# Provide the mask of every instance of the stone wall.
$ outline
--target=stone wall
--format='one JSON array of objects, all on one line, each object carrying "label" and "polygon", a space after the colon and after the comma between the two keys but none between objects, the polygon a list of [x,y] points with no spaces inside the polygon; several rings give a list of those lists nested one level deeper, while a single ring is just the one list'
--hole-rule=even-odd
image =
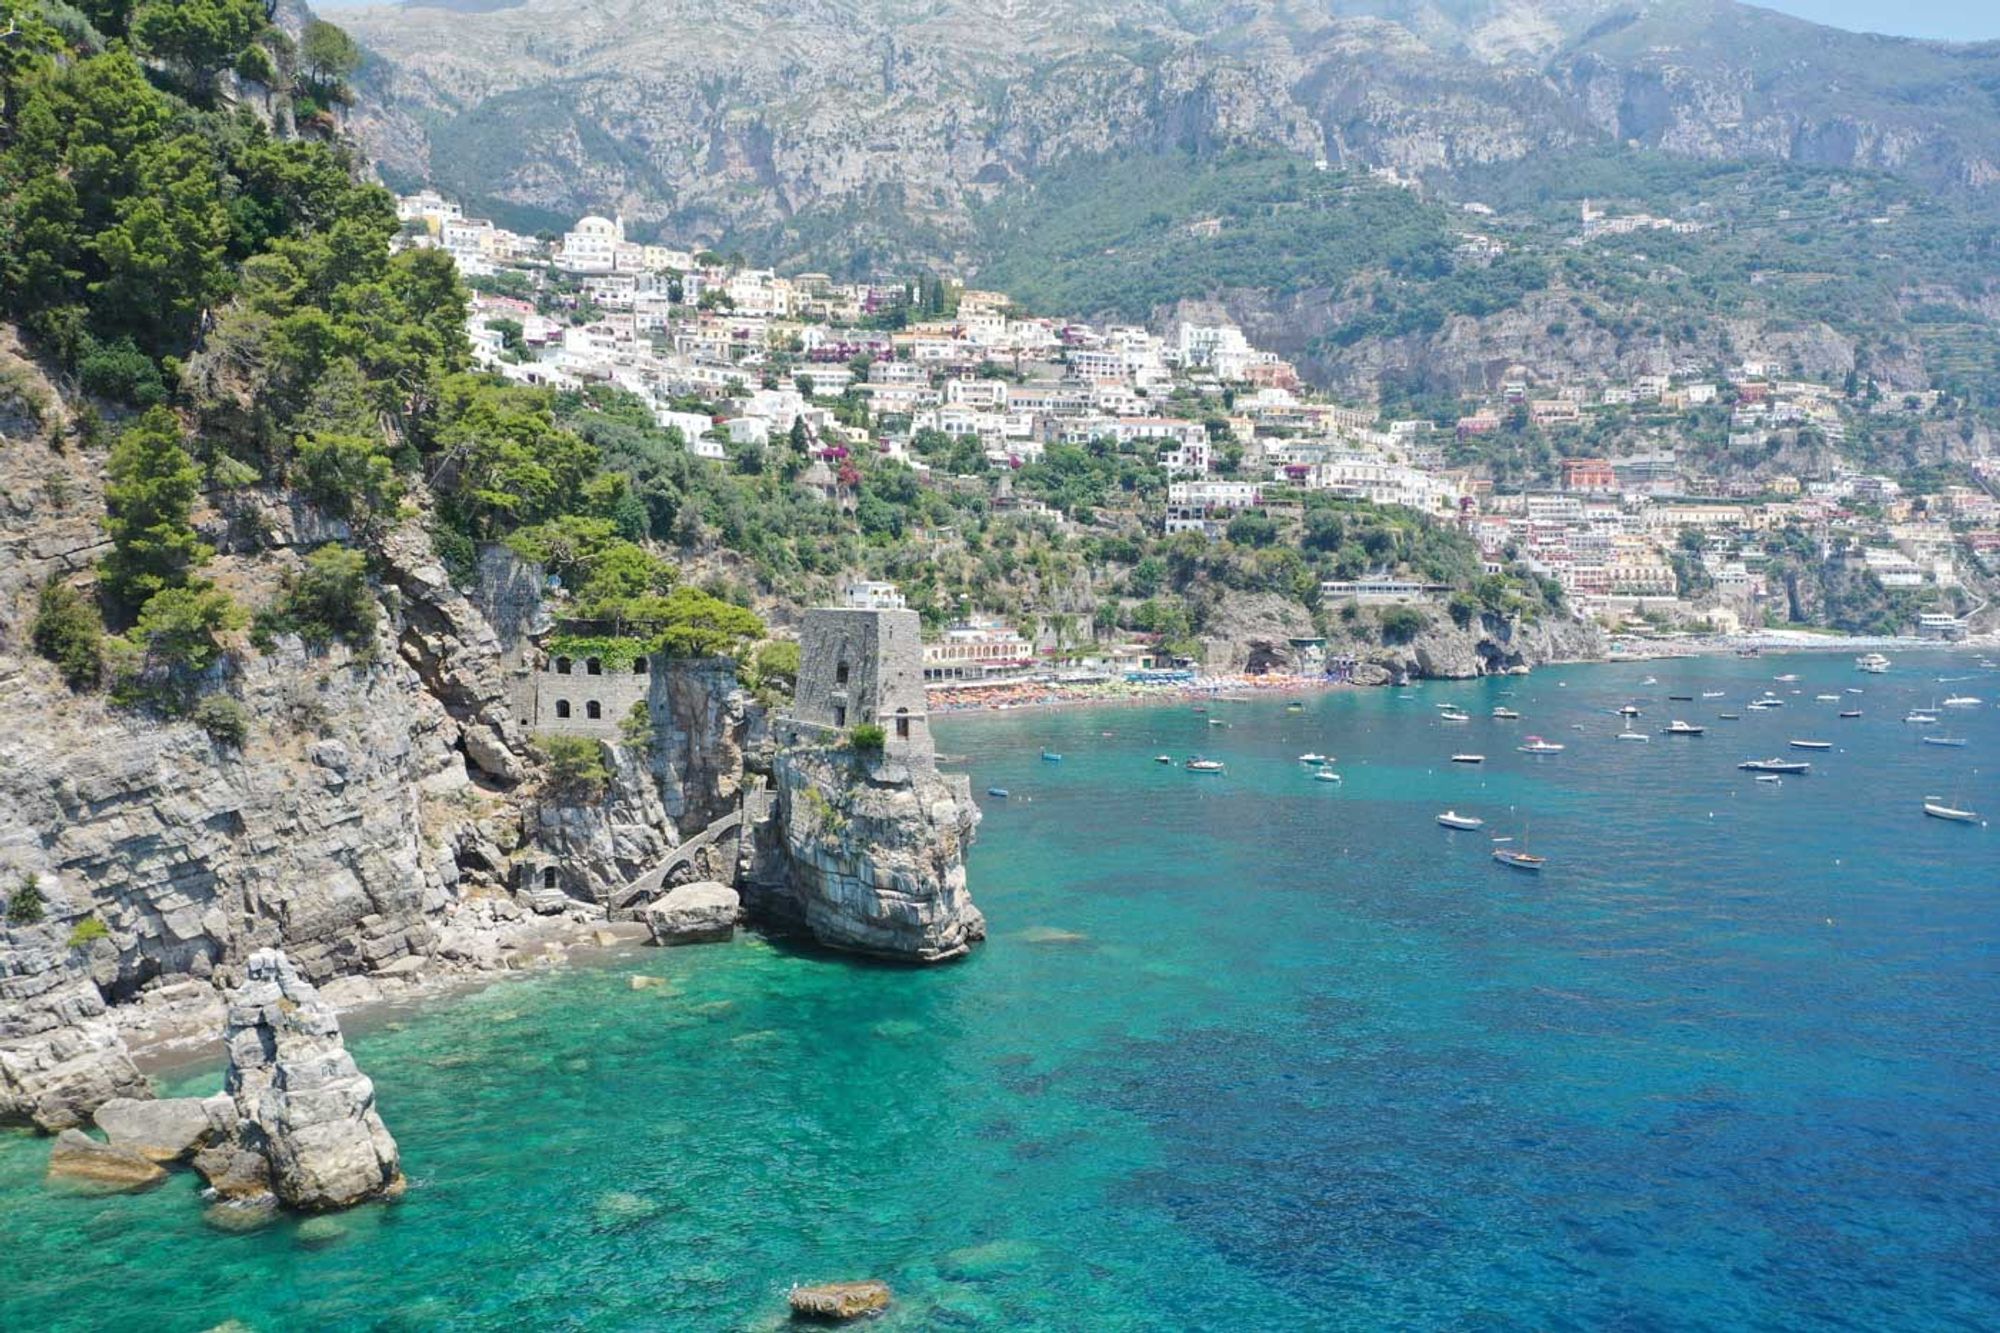
[{"label": "stone wall", "polygon": [[636,706],[648,704],[653,680],[651,659],[640,658],[637,663],[595,658],[546,657],[534,673],[534,707],[532,728],[535,732],[587,736],[605,740],[619,739],[622,724]]}]

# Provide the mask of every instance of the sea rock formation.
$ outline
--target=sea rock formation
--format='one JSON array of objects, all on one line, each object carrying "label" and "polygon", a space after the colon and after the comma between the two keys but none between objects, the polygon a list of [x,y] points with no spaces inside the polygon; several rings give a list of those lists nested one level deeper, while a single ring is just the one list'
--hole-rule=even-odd
[{"label": "sea rock formation", "polygon": [[94,1119],[113,1147],[134,1152],[156,1163],[171,1164],[191,1157],[201,1150],[224,1142],[235,1133],[238,1117],[233,1099],[222,1095],[208,1098],[179,1098],[146,1100],[118,1098],[98,1107]]},{"label": "sea rock formation", "polygon": [[890,1287],[879,1279],[828,1283],[794,1287],[789,1294],[790,1309],[796,1318],[821,1321],[844,1321],[878,1313],[888,1308],[892,1299]]},{"label": "sea rock formation", "polygon": [[265,1157],[272,1190],[285,1205],[313,1212],[346,1207],[373,1197],[399,1193],[403,1185],[396,1143],[376,1111],[373,1085],[347,1053],[334,1012],[280,950],[261,950],[247,961],[245,984],[231,994],[225,1039],[228,1061],[225,1089],[236,1105],[238,1145]]},{"label": "sea rock formation", "polygon": [[78,1129],[66,1129],[58,1135],[52,1148],[47,1177],[52,1183],[66,1183],[98,1192],[127,1192],[149,1188],[165,1180],[167,1172],[152,1160],[131,1149],[99,1142]]},{"label": "sea rock formation", "polygon": [[1328,652],[1352,652],[1359,662],[1354,678],[1356,684],[1376,684],[1408,679],[1463,679],[1556,662],[1584,660],[1604,654],[1604,635],[1594,624],[1550,614],[1532,622],[1488,613],[1474,615],[1466,626],[1456,625],[1442,608],[1427,608],[1425,624],[1405,641],[1384,644],[1373,625],[1346,626],[1336,616],[1332,628],[1348,632],[1330,638]]},{"label": "sea rock formation", "polygon": [[740,897],[736,890],[719,882],[703,881],[677,886],[645,909],[642,915],[651,933],[652,942],[661,945],[676,945],[729,940],[732,936],[742,911]]},{"label": "sea rock formation", "polygon": [[910,762],[827,745],[790,747],[780,752],[775,765],[775,815],[761,836],[750,896],[756,910],[782,923],[798,926],[829,947],[919,962],[937,962],[961,956],[986,935],[986,922],[968,892],[964,857],[981,818],[966,777],[942,775],[928,762]]}]

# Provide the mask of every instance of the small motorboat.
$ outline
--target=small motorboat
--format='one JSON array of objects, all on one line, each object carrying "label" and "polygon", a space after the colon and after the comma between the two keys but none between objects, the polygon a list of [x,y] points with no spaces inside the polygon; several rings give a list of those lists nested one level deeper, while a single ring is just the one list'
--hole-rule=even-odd
[{"label": "small motorboat", "polygon": [[1492,709],[1491,718],[1503,720],[1514,720],[1520,717],[1519,713],[1507,707],[1502,706]]},{"label": "small motorboat", "polygon": [[1063,756],[1061,753],[1045,749],[1041,751],[1040,758],[1045,762],[1062,762]]},{"label": "small motorboat", "polygon": [[1448,706],[1439,715],[1439,719],[1444,722],[1455,723],[1470,722],[1470,715],[1458,707]]},{"label": "small motorboat", "polygon": [[1227,721],[1217,718],[1210,717],[1207,724],[1210,728],[1228,728],[1230,725]]},{"label": "small motorboat", "polygon": [[1778,707],[1782,707],[1782,701],[1767,699],[1758,699],[1750,702],[1747,706],[1749,710],[1760,711]]},{"label": "small motorboat", "polygon": [[1298,712],[1303,711],[1303,704],[1295,701],[1287,704],[1286,712]]},{"label": "small motorboat", "polygon": [[1658,684],[1657,678],[1650,675],[1642,679],[1641,684],[1645,686],[1652,686]]},{"label": "small motorboat", "polygon": [[1811,764],[1804,761],[1790,761],[1777,758],[1744,761],[1738,765],[1739,770],[1760,773],[1795,775],[1803,776],[1810,773]]},{"label": "small motorboat", "polygon": [[1702,726],[1675,719],[1664,729],[1663,734],[1670,736],[1692,737],[1703,735],[1705,730]]},{"label": "small motorboat", "polygon": [[1820,693],[1815,696],[1816,701],[1831,701],[1836,702],[1840,700],[1841,696],[1836,693]]},{"label": "small motorboat", "polygon": [[1693,700],[1693,696],[1681,694],[1668,694],[1668,700],[1674,702],[1688,702]]},{"label": "small motorboat", "polygon": [[1726,720],[1733,721],[1741,719],[1741,714],[1732,712],[1724,712],[1717,715],[1719,720]]},{"label": "small motorboat", "polygon": [[1484,826],[1484,820],[1478,817],[1461,815],[1451,809],[1436,816],[1436,822],[1440,825],[1451,829],[1468,830],[1475,830]]},{"label": "small motorboat", "polygon": [[1451,756],[1451,762],[1457,764],[1479,764],[1484,762],[1485,755],[1476,753],[1456,753]]},{"label": "small motorboat", "polygon": [[1628,730],[1618,733],[1616,739],[1620,741],[1649,743],[1651,737],[1643,732]]},{"label": "small motorboat", "polygon": [[1938,719],[1934,713],[1927,712],[1920,710],[1915,710],[1905,715],[1904,722],[1910,724],[1931,725],[1936,723]]},{"label": "small motorboat", "polygon": [[1299,763],[1309,766],[1319,766],[1330,762],[1329,756],[1315,752],[1307,752],[1299,756]]},{"label": "small motorboat", "polygon": [[1792,739],[1788,743],[1791,748],[1795,749],[1813,751],[1826,751],[1832,749],[1832,742],[1820,740],[1798,739]]},{"label": "small motorboat", "polygon": [[1980,823],[1978,815],[1974,812],[1946,805],[1936,798],[1927,798],[1923,805],[1923,812],[1927,816],[1951,822],[1970,823]]},{"label": "small motorboat", "polygon": [[1546,857],[1510,847],[1498,847],[1493,850],[1492,855],[1496,862],[1507,867],[1532,873],[1539,873],[1547,863]]},{"label": "small motorboat", "polygon": [[1754,779],[1757,783],[1775,785],[1780,785],[1783,779],[1780,775],[1772,773],[1761,773],[1755,775]]},{"label": "small motorboat", "polygon": [[985,790],[988,796],[1000,799],[1007,799],[1010,795],[1009,789],[1003,787],[993,786]]},{"label": "small motorboat", "polygon": [[1724,697],[1725,691],[1703,691],[1700,697],[1705,700]]},{"label": "small motorboat", "polygon": [[1981,705],[1981,699],[1975,696],[1966,695],[1950,696],[1944,700],[1942,706],[1948,708],[1975,708]]},{"label": "small motorboat", "polygon": [[1922,744],[1941,747],[1962,748],[1966,746],[1968,741],[1964,738],[1940,735],[1922,737]]},{"label": "small motorboat", "polygon": [[1312,773],[1313,780],[1321,782],[1339,783],[1343,780],[1340,774],[1329,769],[1319,768]]},{"label": "small motorboat", "polygon": [[1542,755],[1561,753],[1565,747],[1560,743],[1548,741],[1541,737],[1531,735],[1516,749],[1523,753]]},{"label": "small motorboat", "polygon": [[1877,674],[1887,673],[1891,665],[1890,659],[1878,653],[1869,653],[1856,658],[1854,664],[1857,669],[1866,673]]},{"label": "small motorboat", "polygon": [[1837,715],[1843,719],[1849,719],[1860,718],[1862,715],[1862,711],[1858,709],[1844,710]]},{"label": "small motorboat", "polygon": [[1781,683],[1787,683],[1796,682],[1800,677],[1795,673],[1787,673],[1775,676],[1774,680]]},{"label": "small motorboat", "polygon": [[1625,717],[1636,717],[1641,716],[1641,710],[1635,705],[1628,703],[1617,710],[1618,715]]},{"label": "small motorboat", "polygon": [[1185,765],[1186,770],[1193,773],[1206,774],[1219,774],[1224,772],[1226,767],[1222,761],[1209,759],[1191,758]]},{"label": "small motorboat", "polygon": [[1172,766],[1173,761],[1170,755],[1161,754],[1154,757],[1157,764]]}]

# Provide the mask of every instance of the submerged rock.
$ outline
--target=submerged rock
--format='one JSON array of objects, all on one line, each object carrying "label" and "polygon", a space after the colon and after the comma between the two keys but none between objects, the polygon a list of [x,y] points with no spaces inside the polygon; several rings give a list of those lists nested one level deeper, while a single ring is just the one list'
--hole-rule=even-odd
[{"label": "submerged rock", "polygon": [[716,881],[703,881],[678,886],[644,909],[643,915],[655,945],[674,945],[726,941],[732,938],[741,913],[741,900],[736,890]]},{"label": "submerged rock", "polygon": [[884,1311],[891,1304],[891,1293],[887,1284],[878,1280],[861,1280],[794,1287],[789,1294],[789,1304],[795,1318],[823,1321],[849,1320]]},{"label": "submerged rock", "polygon": [[239,1200],[219,1200],[203,1210],[202,1221],[215,1230],[233,1234],[239,1234],[262,1229],[278,1217],[277,1201],[267,1193],[255,1199]]},{"label": "submerged rock", "polygon": [[166,1171],[146,1157],[129,1149],[101,1143],[76,1129],[67,1129],[58,1134],[52,1149],[47,1175],[50,1183],[64,1183],[104,1192],[126,1192],[149,1188],[166,1179]]},{"label": "submerged rock", "polygon": [[148,1100],[117,1098],[99,1107],[93,1117],[112,1145],[133,1151],[157,1163],[174,1163],[193,1156],[198,1150],[226,1141],[234,1132],[237,1118],[234,1104],[226,1095],[208,1098],[183,1098]]},{"label": "submerged rock", "polygon": [[398,1194],[403,1186],[397,1146],[376,1110],[373,1083],[360,1072],[346,1050],[334,1012],[280,950],[260,950],[247,960],[245,985],[231,993],[225,1037],[229,1061],[225,1087],[237,1106],[239,1144],[265,1157],[273,1192],[288,1206],[313,1211],[343,1208],[377,1196]]}]

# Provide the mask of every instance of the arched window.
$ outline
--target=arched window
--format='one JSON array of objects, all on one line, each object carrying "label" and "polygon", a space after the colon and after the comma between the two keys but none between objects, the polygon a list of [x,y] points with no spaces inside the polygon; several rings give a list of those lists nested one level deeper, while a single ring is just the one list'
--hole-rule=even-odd
[{"label": "arched window", "polygon": [[898,708],[895,720],[895,728],[896,736],[900,739],[908,739],[911,734],[911,720],[908,714],[908,708]]},{"label": "arched window", "polygon": [[644,657],[638,657],[634,658],[633,673],[636,675],[643,675],[647,673],[648,669],[648,660]]},{"label": "arched window", "polygon": [[572,659],[566,656],[556,658],[555,665],[555,671],[559,674],[572,674]]},{"label": "arched window", "polygon": [[550,865],[545,867],[542,874],[542,883],[544,888],[553,889],[557,887],[558,872],[554,866]]},{"label": "arched window", "polygon": [[565,699],[560,699],[555,702],[555,716],[560,719],[568,719],[571,715],[571,706],[569,701]]},{"label": "arched window", "polygon": [[836,683],[842,685],[848,683],[850,671],[849,664],[844,660],[837,662],[836,673]]},{"label": "arched window", "polygon": [[586,702],[586,718],[594,720],[601,719],[602,713],[601,704],[595,700]]},{"label": "arched window", "polygon": [[602,664],[600,659],[593,657],[586,659],[585,668],[588,675],[596,676],[602,674]]}]

